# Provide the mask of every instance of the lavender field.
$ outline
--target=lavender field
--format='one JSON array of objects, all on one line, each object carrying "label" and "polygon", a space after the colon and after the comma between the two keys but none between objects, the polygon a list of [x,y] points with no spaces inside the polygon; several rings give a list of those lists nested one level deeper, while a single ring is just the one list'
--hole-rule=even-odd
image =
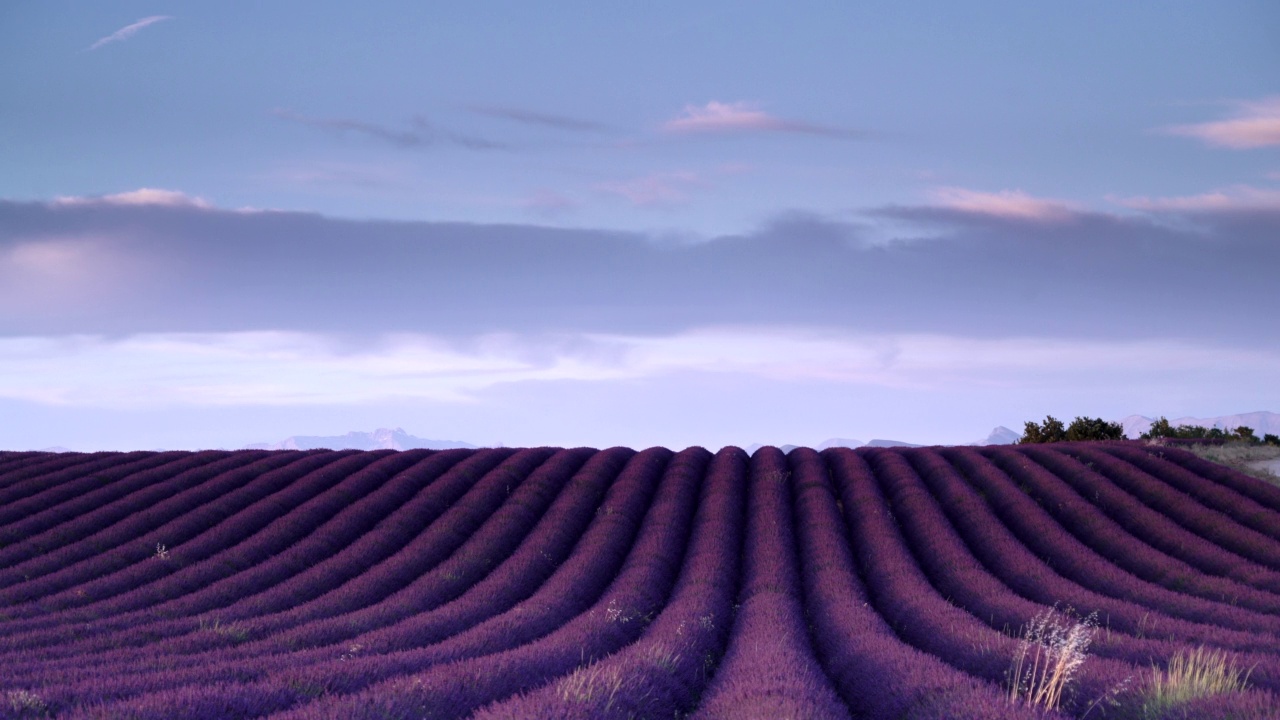
[{"label": "lavender field", "polygon": [[[739,450],[497,448],[473,450],[0,453],[0,718],[706,718],[1280,718],[1280,489],[1179,450],[1122,442],[983,447]],[[1076,628],[1088,639],[1054,700],[1033,702],[1018,658],[1053,662],[1061,647],[1028,636],[1036,618],[1051,628]],[[1192,650],[1210,651],[1240,673],[1229,692],[1170,693],[1178,678],[1168,665]]]}]

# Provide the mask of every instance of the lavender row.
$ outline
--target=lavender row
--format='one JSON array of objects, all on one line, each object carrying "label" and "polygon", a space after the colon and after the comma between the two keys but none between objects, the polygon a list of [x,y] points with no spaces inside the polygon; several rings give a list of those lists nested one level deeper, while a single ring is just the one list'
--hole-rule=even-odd
[{"label": "lavender row", "polygon": [[[384,452],[350,454],[309,474],[184,544],[175,546],[166,558],[141,563],[75,589],[92,600],[74,614],[56,613],[40,618],[46,624],[55,623],[48,631],[22,632],[6,638],[5,647],[30,650],[45,646],[43,654],[72,655],[91,650],[95,642],[73,643],[75,626],[67,621],[88,616],[100,618],[85,622],[79,629],[93,633],[113,627],[126,627],[136,618],[119,615],[148,608],[182,595],[269,558],[313,530],[315,522],[340,508],[344,498],[331,491],[345,480],[373,463],[389,458]],[[105,588],[106,599],[93,602]],[[24,631],[24,623],[16,623]]]},{"label": "lavender row", "polygon": [[789,470],[784,455],[776,448],[763,448],[752,456],[748,498],[747,541],[744,553],[744,583],[738,599],[739,607],[724,660],[692,717],[696,720],[716,720],[754,715],[772,717],[847,718],[851,717],[814,656],[805,625],[790,506]]},{"label": "lavender row", "polygon": [[[442,641],[504,611],[533,592],[569,551],[595,509],[640,521],[671,453],[659,447],[636,456],[624,447],[594,454],[572,481],[570,491],[556,503],[516,554],[481,582],[472,584],[462,596],[435,609],[412,615],[396,624],[373,630],[338,646],[319,647],[289,654],[288,683],[297,688],[323,688],[325,692],[354,691],[378,679],[420,667],[422,652],[392,652]],[[609,539],[608,534],[627,527],[620,524],[597,523],[583,540],[588,548],[602,548],[592,541],[630,540],[631,534]],[[231,664],[211,669],[241,676],[279,673],[281,667],[267,663],[248,666]],[[412,600],[420,604],[428,599],[434,583],[441,579],[438,573],[422,578],[421,593],[413,593]],[[594,499],[615,478],[602,505],[581,502]],[[197,670],[210,671],[210,665],[199,665]],[[568,527],[552,527],[561,520]]]},{"label": "lavender row", "polygon": [[[105,598],[155,577],[174,565],[141,564],[157,554],[157,544],[173,546],[189,541],[255,502],[283,489],[295,480],[342,457],[331,453],[279,453],[292,462],[253,478],[248,484],[231,491],[204,505],[175,516],[130,542],[123,543],[52,573],[0,590],[0,601],[10,605],[10,617],[32,617],[46,615],[57,610],[87,604],[91,597]],[[132,567],[127,577],[111,579],[110,575]],[[47,619],[38,623],[47,626],[57,621]],[[166,514],[163,504],[153,509]],[[83,586],[68,591],[74,585]]]},{"label": "lavender row", "polygon": [[670,718],[683,716],[695,705],[723,653],[731,622],[739,575],[738,559],[742,546],[742,520],[746,486],[742,481],[744,456],[731,450],[719,453],[708,468],[709,453],[697,448],[685,452],[689,473],[705,478],[700,484],[700,498],[689,498],[698,504],[692,533],[680,574],[667,605],[636,642],[603,659],[580,667],[533,691],[488,705],[473,716],[474,720],[542,718],[549,720],[624,720],[628,718]]},{"label": "lavender row", "polygon": [[[995,533],[1011,533],[1010,544],[1021,546],[1043,564],[1046,570],[1101,595],[1136,603],[1176,618],[1260,635],[1259,640],[1280,635],[1280,617],[1179,592],[1148,580],[1119,565],[1114,555],[1103,556],[1069,532],[1043,507],[1016,486],[1013,480],[975,448],[946,448],[939,452],[963,477],[970,491],[949,484],[946,495],[938,494],[957,526],[964,527],[967,537],[981,537]],[[1109,533],[1104,526],[1102,536],[1115,543],[1113,551],[1130,559],[1127,564],[1141,563],[1151,568],[1166,567],[1173,561],[1118,529]],[[998,573],[1006,563],[1005,555],[988,550],[995,544],[972,539],[969,543],[985,565]],[[1159,636],[1165,629],[1149,616],[1128,631]],[[1014,579],[1002,575],[1004,581],[1025,594]],[[1032,477],[1037,489],[1044,489],[1043,477]],[[1185,566],[1187,576],[1205,577]],[[1024,562],[1014,566],[1030,567]]]},{"label": "lavender row", "polygon": [[819,659],[854,716],[871,720],[895,720],[906,716],[923,720],[1006,720],[1062,716],[1012,705],[1001,690],[901,641],[872,605],[858,572],[826,463],[816,452],[802,448],[789,453],[797,530],[807,613]]},{"label": "lavender row", "polygon": [[[421,513],[420,517],[412,518],[421,530],[454,504],[456,500],[475,485],[476,478],[484,476],[513,452],[509,450],[481,451],[456,450],[433,453],[402,477],[410,486],[425,484],[418,503],[411,503],[411,509]],[[193,640],[211,645],[244,640],[248,632],[246,627],[219,616],[182,617],[156,622],[151,611],[135,613],[136,624],[128,629],[152,642],[176,634],[189,636],[187,640],[172,640],[180,646]],[[150,646],[117,648],[114,643],[105,643],[109,650],[103,655],[76,655],[64,663],[45,661],[44,665],[54,671],[66,664],[69,670],[77,668],[85,670],[95,664],[102,663],[120,666],[131,658],[153,660],[155,655]],[[527,472],[547,458],[551,451],[528,450],[523,452],[512,470]],[[489,482],[494,508],[504,496],[511,476],[501,473]],[[440,556],[447,555],[456,546],[456,542],[440,552]],[[225,627],[234,627],[236,632],[221,631]],[[165,652],[167,660],[172,661],[172,652]],[[413,454],[405,454],[405,460],[412,460]],[[215,632],[205,632],[211,625]]]},{"label": "lavender row", "polygon": [[[200,459],[204,461],[184,471],[174,472],[178,468],[173,464],[150,469],[130,478],[138,489],[114,502],[101,503],[102,497],[85,513],[65,523],[0,550],[0,587],[7,587],[20,580],[37,577],[108,549],[138,535],[137,518],[149,509],[177,495],[215,485],[210,479],[227,474],[264,458],[266,452],[250,452],[240,453],[212,452]],[[118,527],[113,538],[107,530],[121,524],[128,524],[133,535],[123,535]],[[182,510],[189,510],[194,506],[188,503]]]},{"label": "lavender row", "polygon": [[[559,601],[550,591],[558,576],[522,606],[529,606],[543,597],[548,606],[545,618],[534,626],[510,612],[453,639],[475,634],[457,646],[463,653],[424,671],[388,680],[351,695],[322,700],[280,715],[278,720],[301,718],[350,718],[417,717],[441,719],[466,717],[488,703],[524,692],[610,654],[635,639],[662,606],[680,568],[687,545],[700,543],[699,536],[708,532],[723,532],[724,522],[715,522],[720,513],[703,517],[712,521],[689,532],[700,475],[686,466],[673,464],[673,470],[665,475],[652,511],[645,519],[619,571],[601,595],[589,605]],[[533,629],[541,632],[517,644],[505,642],[504,627],[508,632]]]},{"label": "lavender row", "polygon": [[1237,580],[1249,586],[1270,592],[1280,592],[1280,573],[1255,563],[1210,542],[1125,491],[1113,481],[1066,454],[1045,449],[1029,447],[1022,451],[1024,455],[1068,482],[1085,498],[1093,498],[1092,502],[1131,533],[1172,557],[1184,561],[1206,574]]},{"label": "lavender row", "polygon": [[62,476],[68,473],[56,473],[35,478],[0,495],[19,495],[19,497],[0,497],[0,547],[25,540],[33,533],[41,532],[91,509],[131,484],[122,481],[144,471],[177,462],[182,469],[207,462],[205,458],[182,452],[148,453],[129,462],[120,462],[121,458],[107,458],[70,469],[78,475],[73,480]]},{"label": "lavender row", "polygon": [[[31,453],[8,453],[9,460],[0,470],[0,492],[6,492],[8,488],[30,478],[54,473],[76,465],[91,462],[97,457],[105,457],[108,453],[91,454],[81,453],[57,453],[33,452]],[[120,453],[110,453],[110,455],[119,457]]]},{"label": "lavender row", "polygon": [[[1280,614],[1280,597],[1250,585],[1247,581],[1210,573],[1170,552],[1177,549],[1176,542],[1188,543],[1187,537],[1165,538],[1158,534],[1168,529],[1168,521],[1140,505],[1133,509],[1134,515],[1113,518],[1085,497],[1097,498],[1117,492],[1096,476],[1088,478],[1083,467],[1077,463],[1071,478],[1052,472],[1026,456],[1023,451],[1003,448],[982,448],[981,452],[1014,481],[1047,512],[1083,543],[1116,565],[1142,579],[1174,591],[1271,615]],[[1136,515],[1144,510],[1149,517],[1139,519]]]},{"label": "lavender row", "polygon": [[[989,517],[967,517],[958,510],[979,505],[950,466],[932,450],[910,450],[888,459],[917,468],[919,475],[902,467],[880,476],[891,484],[884,489],[915,549],[915,554],[936,588],[992,627],[1016,627],[1058,602],[1075,608],[1080,615],[1096,614],[1104,631],[1094,640],[1091,653],[1139,665],[1163,666],[1185,644],[1204,644],[1248,652],[1239,656],[1243,662],[1254,667],[1254,680],[1259,685],[1280,689],[1280,645],[1274,637],[1253,637],[1248,633],[1199,625],[1148,612],[1145,608],[1094,594],[1049,572],[1017,541],[994,530]],[[946,516],[957,518],[968,531],[968,540],[978,540],[983,533],[973,531],[985,527],[994,572],[1009,580],[1028,600],[1013,593],[975,559]],[[1158,627],[1159,636],[1145,628]],[[925,488],[921,475],[929,480]]]},{"label": "lavender row", "polygon": [[1211,462],[1185,450],[1168,447],[1147,445],[1140,449],[1165,461],[1183,468],[1194,474],[1237,492],[1274,511],[1280,512],[1280,486],[1265,482],[1220,464]]},{"label": "lavender row", "polygon": [[[1107,453],[1128,463],[1166,484],[1193,497],[1196,501],[1228,516],[1233,520],[1275,540],[1280,540],[1280,509],[1261,503],[1252,496],[1220,480],[1198,475],[1175,463],[1154,455],[1148,450],[1130,445],[1105,446]],[[1266,489],[1280,491],[1274,486],[1253,478],[1247,478]]]},{"label": "lavender row", "polygon": [[[155,452],[136,451],[128,453],[104,452],[88,454],[70,454],[48,455],[7,474],[0,488],[0,507],[7,508],[13,504],[51,490],[57,490],[60,485],[84,480],[90,474],[112,471],[118,466],[136,467],[138,463],[147,463],[160,454]],[[24,518],[25,514],[8,511],[0,514],[0,528],[16,519]],[[55,497],[67,497],[66,493],[60,493]],[[167,458],[161,458],[159,462],[164,462]]]},{"label": "lavender row", "polygon": [[8,556],[1,566],[9,567],[14,563],[64,546],[100,529],[138,508],[146,506],[146,498],[160,499],[177,490],[171,483],[173,478],[204,469],[210,464],[229,455],[226,451],[206,451],[197,453],[167,454],[167,462],[111,479],[97,478],[99,485],[63,502],[48,506],[7,527],[6,532],[23,539],[5,547]]},{"label": "lavender row", "polygon": [[[432,526],[446,531],[435,535],[451,544],[442,549],[424,548],[426,555],[448,556],[464,537],[459,531],[469,523],[485,521],[474,538],[486,529],[515,536],[507,542],[517,542],[523,535],[518,515],[510,512],[511,507],[524,503],[537,510],[537,494],[554,494],[593,451],[561,451],[549,460],[550,450],[525,450],[507,459],[500,467],[485,472],[502,453],[491,453],[485,466],[471,461],[461,463],[429,488],[449,491],[443,498],[463,496],[441,519],[454,521]],[[172,654],[189,650],[181,641],[147,646],[149,651],[163,655],[151,668],[136,663],[120,666],[118,653],[103,657],[104,667],[129,669],[133,675],[103,682],[95,669],[68,673],[57,684],[48,701],[61,707],[84,702],[85,698],[113,699],[191,684],[238,680],[263,676],[280,669],[280,662],[271,656],[257,663],[252,655],[228,659],[212,652],[183,659]],[[596,498],[632,451],[620,448],[614,452],[597,453],[577,477],[579,488],[596,491]],[[295,671],[309,659],[313,662],[348,654],[348,645],[331,651],[296,652],[288,656],[288,665]],[[469,500],[476,517],[470,520],[453,512]],[[246,646],[258,645],[257,652],[270,652],[274,644],[260,641]],[[230,625],[248,634],[253,624]],[[175,667],[180,665],[189,669],[155,672],[160,667]],[[494,512],[495,507],[484,508],[484,500],[509,512]],[[460,485],[473,485],[470,492],[462,496]],[[217,637],[217,633],[197,633],[200,637]],[[466,554],[466,543],[453,557]],[[480,472],[484,476],[478,484],[472,479]],[[479,453],[470,460],[484,460]],[[470,581],[464,578],[461,584],[466,587]]]},{"label": "lavender row", "polygon": [[[216,611],[216,616],[228,622],[283,612],[335,589],[399,548],[395,533],[376,532],[380,523],[410,520],[418,529],[422,529],[411,500],[453,464],[453,458],[415,456],[415,450],[395,455],[396,464],[376,463],[351,476],[334,490],[333,514],[325,520],[320,514],[313,530],[269,558],[182,597],[150,608],[153,613],[189,618]],[[372,544],[375,554],[366,552]],[[496,504],[485,509],[495,511]],[[154,628],[145,628],[150,635]]]},{"label": "lavender row", "polygon": [[[976,677],[995,683],[1003,683],[1020,644],[1015,638],[996,631],[959,606],[949,603],[929,582],[906,543],[892,511],[877,482],[877,476],[902,471],[891,463],[897,453],[875,449],[858,454],[846,449],[832,449],[827,456],[841,496],[855,552],[872,604],[903,640]],[[1097,658],[1081,667],[1077,682],[1062,703],[1071,714],[1080,716],[1093,701],[1111,695],[1138,672],[1133,665],[1105,658]]]},{"label": "lavender row", "polygon": [[[537,590],[581,542],[594,541],[583,537],[596,513],[619,513],[637,520],[643,516],[672,453],[660,448],[636,454],[622,447],[594,453],[569,483],[569,488],[546,512],[526,517],[528,522],[537,521],[521,538],[503,538],[511,523],[498,516],[437,568],[362,612],[336,616],[271,638],[275,647],[318,647],[348,641],[372,653],[409,649],[435,643],[508,609]],[[494,565],[500,546],[501,564]]]},{"label": "lavender row", "polygon": [[[652,562],[652,556],[661,557],[667,543],[684,543],[685,535],[671,531],[681,523],[667,514],[690,511],[686,501],[672,502],[682,480],[680,473],[668,471],[664,476],[652,509],[641,517],[629,517],[620,512],[597,515],[583,543],[594,542],[574,550],[575,554],[537,593],[505,613],[478,624],[445,641],[421,649],[368,656],[354,654],[349,658],[304,668],[290,668],[265,681],[202,690],[190,688],[149,695],[113,707],[136,718],[171,717],[176,703],[187,703],[194,696],[231,696],[244,703],[254,702],[258,712],[273,709],[282,711],[311,699],[311,693],[352,693],[378,680],[426,670],[420,678],[430,676],[432,665],[448,669],[485,655],[529,653],[549,632],[553,635],[574,624],[574,617],[598,600],[602,606],[612,602],[607,612],[596,612],[611,625],[640,625],[626,610],[625,595],[603,600],[598,597],[616,574],[617,566],[608,569],[611,554],[628,556],[626,568],[619,577],[643,575],[643,569],[653,571],[640,582],[647,590],[662,593],[662,564]],[[477,692],[485,681],[494,682],[494,677],[464,677],[444,683],[459,692]],[[304,717],[325,717],[314,703],[305,706]],[[578,659],[580,641],[576,639],[572,655]],[[288,688],[288,698],[280,702],[281,688]],[[338,706],[343,699],[339,695],[328,704]],[[635,532],[643,519],[643,528],[638,541]],[[388,691],[372,693],[376,696],[395,694]],[[579,566],[565,573],[570,563]],[[348,711],[337,709],[338,717]]]},{"label": "lavender row", "polygon": [[17,467],[31,460],[40,459],[43,453],[35,451],[0,451],[0,486],[3,486],[5,475],[10,469]]},{"label": "lavender row", "polygon": [[[1280,534],[1280,530],[1270,526],[1265,532],[1248,526],[1242,519],[1220,509],[1208,506],[1168,483],[1145,472],[1140,468],[1115,456],[1081,445],[1070,447],[1064,451],[1103,475],[1141,501],[1190,531],[1231,552],[1271,570],[1274,574],[1275,587],[1280,588],[1280,573],[1274,573],[1280,567],[1280,543],[1268,533]],[[1274,525],[1278,518],[1277,513],[1263,513],[1262,518],[1255,513],[1243,513],[1247,518],[1258,521],[1263,527]],[[1240,505],[1243,499],[1237,496],[1223,502],[1227,505]]]}]

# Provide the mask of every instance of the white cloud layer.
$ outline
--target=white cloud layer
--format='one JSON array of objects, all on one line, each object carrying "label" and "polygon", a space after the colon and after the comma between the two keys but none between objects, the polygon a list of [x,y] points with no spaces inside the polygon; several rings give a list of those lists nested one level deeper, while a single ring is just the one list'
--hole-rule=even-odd
[{"label": "white cloud layer", "polygon": [[211,334],[147,334],[115,339],[91,336],[0,338],[0,397],[57,406],[129,408],[175,406],[222,407],[354,404],[399,400],[463,403],[476,401],[485,390],[506,383],[556,381],[605,382],[652,378],[687,372],[725,374],[779,381],[815,382],[923,390],[961,387],[1026,388],[1081,379],[1170,376],[1207,371],[1263,376],[1280,366],[1279,353],[1170,341],[1099,341],[1045,338],[970,338],[933,334],[854,334],[811,328],[763,327],[702,328],[669,336],[578,335],[542,336],[488,335],[451,343],[425,335],[399,334],[356,343],[325,335],[291,332],[250,332]]},{"label": "white cloud layer", "polygon": [[202,198],[189,195],[179,191],[151,188],[140,188],[136,190],[100,196],[62,196],[55,199],[53,203],[60,206],[93,205],[149,206],[184,207],[208,209],[213,206]]}]

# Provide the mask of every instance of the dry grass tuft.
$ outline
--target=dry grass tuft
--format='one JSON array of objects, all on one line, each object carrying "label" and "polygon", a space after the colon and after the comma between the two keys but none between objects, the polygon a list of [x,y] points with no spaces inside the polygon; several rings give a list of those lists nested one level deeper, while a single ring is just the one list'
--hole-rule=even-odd
[{"label": "dry grass tuft", "polygon": [[1251,672],[1238,667],[1233,657],[1224,651],[1200,646],[1190,650],[1180,651],[1171,658],[1166,669],[1153,669],[1153,678],[1148,691],[1148,699],[1144,706],[1145,713],[1149,716],[1157,715],[1172,706],[1195,699],[1224,693],[1237,692],[1245,689]]},{"label": "dry grass tuft", "polygon": [[1012,702],[1053,709],[1059,706],[1064,690],[1086,658],[1089,645],[1096,627],[1095,615],[1073,620],[1053,608],[1040,613],[1024,628],[1018,652],[1013,661],[1009,677],[1009,697]]}]

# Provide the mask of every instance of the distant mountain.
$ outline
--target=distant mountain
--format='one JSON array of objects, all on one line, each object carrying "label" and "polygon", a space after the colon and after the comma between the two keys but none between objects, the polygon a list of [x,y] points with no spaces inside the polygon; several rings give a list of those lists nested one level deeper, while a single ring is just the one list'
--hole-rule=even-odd
[{"label": "distant mountain", "polygon": [[[1185,417],[1168,419],[1172,426],[1189,425],[1230,430],[1240,426],[1250,427],[1259,438],[1268,433],[1280,435],[1280,414],[1266,411],[1254,412],[1232,415],[1204,418]],[[1136,438],[1149,430],[1155,418],[1138,415],[1131,415],[1120,420],[1127,438]]]},{"label": "distant mountain", "polygon": [[893,440],[885,439],[872,439],[864,445],[868,447],[902,447],[906,448],[919,447],[925,447],[924,445],[916,444]]},{"label": "distant mountain", "polygon": [[[834,447],[852,448],[867,447],[924,447],[921,445],[886,439],[874,439],[868,442],[849,438],[830,438],[814,446],[801,446],[790,444],[786,444],[778,446],[782,452],[787,453],[798,447],[811,447],[818,451]],[[743,448],[749,455],[767,445],[760,443],[754,443]]]},{"label": "distant mountain", "polygon": [[246,446],[246,449],[285,450],[305,450],[326,448],[335,450],[348,449],[368,450],[385,449],[401,450],[418,449],[434,449],[475,448],[475,445],[456,441],[426,439],[410,435],[400,428],[391,429],[381,428],[371,432],[361,432],[353,431],[341,436],[293,436],[275,443],[258,443]]},{"label": "distant mountain", "polygon": [[986,439],[973,442],[969,445],[985,446],[983,445],[996,445],[1015,444],[1021,437],[1022,434],[1003,426],[998,426],[991,431]]},{"label": "distant mountain", "polygon": [[818,445],[814,448],[819,451],[833,447],[856,448],[867,444],[862,441],[857,439],[843,438],[829,438]]}]

